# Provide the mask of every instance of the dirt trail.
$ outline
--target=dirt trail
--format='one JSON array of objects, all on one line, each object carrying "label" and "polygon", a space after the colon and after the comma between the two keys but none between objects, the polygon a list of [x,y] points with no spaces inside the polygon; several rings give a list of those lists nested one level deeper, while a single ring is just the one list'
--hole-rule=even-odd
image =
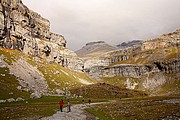
[{"label": "dirt trail", "polygon": [[[87,104],[82,105],[84,104],[77,104],[79,105],[75,105],[71,106],[71,112],[67,112],[67,108],[65,108],[64,107],[63,112],[61,112],[59,111],[52,116],[48,117],[41,118],[40,120],[98,120],[98,118],[92,115],[87,113],[84,109],[89,107],[89,105]],[[91,103],[91,105],[99,104],[103,104],[107,102],[101,102],[99,103]]]}]

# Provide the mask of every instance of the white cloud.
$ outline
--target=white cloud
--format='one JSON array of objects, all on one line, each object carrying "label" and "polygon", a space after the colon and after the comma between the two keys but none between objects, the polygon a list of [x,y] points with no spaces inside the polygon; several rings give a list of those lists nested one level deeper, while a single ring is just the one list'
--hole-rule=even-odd
[{"label": "white cloud", "polygon": [[67,40],[68,45],[71,49],[76,50],[80,48],[85,44],[90,41],[103,40],[109,43],[114,44],[118,44],[123,41],[127,41],[135,39],[147,39],[164,33],[171,32],[180,27],[180,18],[179,14],[180,8],[180,0],[50,0],[23,0],[23,3],[33,10],[39,13],[44,17],[50,20],[51,24],[51,31],[64,35]]}]

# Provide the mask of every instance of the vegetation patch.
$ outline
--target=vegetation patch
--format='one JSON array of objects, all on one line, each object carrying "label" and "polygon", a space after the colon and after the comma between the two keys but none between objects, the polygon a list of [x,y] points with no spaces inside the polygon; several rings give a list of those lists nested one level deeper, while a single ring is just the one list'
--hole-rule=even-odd
[{"label": "vegetation patch", "polygon": [[135,90],[125,89],[127,88],[121,88],[117,86],[112,85],[104,83],[99,83],[95,84],[86,86],[80,87],[73,89],[70,90],[72,94],[81,95],[79,96],[94,98],[111,98],[109,99],[116,98],[125,98],[141,96],[147,96],[147,94],[143,92]]},{"label": "vegetation patch", "polygon": [[[127,80],[128,79],[139,84],[139,79],[137,78],[128,77],[120,76],[115,76],[113,77],[104,77],[100,79],[102,79],[101,82],[106,82],[104,83],[115,85],[116,86],[123,87],[124,88],[128,86],[125,84]],[[138,89],[138,85],[139,86],[138,84],[135,88],[136,89]]]},{"label": "vegetation patch", "polygon": [[[180,117],[179,107],[179,103],[173,102],[175,100],[179,100],[179,98],[175,98],[155,97],[156,98],[152,98],[140,99],[142,98],[136,99],[127,99],[129,100],[123,99],[117,102],[104,104],[99,105],[95,105],[91,108],[93,112],[90,113],[93,113],[95,116],[97,112],[98,113],[97,115],[98,116],[106,116],[110,117],[109,120],[133,120],[137,119],[138,120],[151,119],[155,120],[156,119],[179,119]],[[163,102],[165,101],[170,101],[173,103]],[[102,115],[98,115],[99,114],[101,114]]]},{"label": "vegetation patch", "polygon": [[18,90],[17,87],[20,86],[20,85],[17,79],[14,75],[10,74],[9,73],[9,69],[7,68],[0,68],[0,74],[1,72],[0,77],[0,100],[2,100],[12,98],[18,99],[16,98],[20,97],[24,99],[28,98],[30,95],[30,93],[22,90]]},{"label": "vegetation patch", "polygon": [[85,110],[90,113],[97,117],[101,120],[110,120],[112,118],[110,116],[100,111],[96,111],[95,109],[90,107],[91,108],[86,108]]}]

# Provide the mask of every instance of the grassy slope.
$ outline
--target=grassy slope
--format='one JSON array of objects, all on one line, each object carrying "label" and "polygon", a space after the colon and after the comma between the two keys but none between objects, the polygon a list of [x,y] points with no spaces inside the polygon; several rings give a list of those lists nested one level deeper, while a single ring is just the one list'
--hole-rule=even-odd
[{"label": "grassy slope", "polygon": [[86,97],[95,98],[101,99],[106,98],[110,99],[115,98],[127,98],[129,97],[146,96],[146,94],[142,92],[134,90],[130,90],[125,88],[121,88],[117,86],[112,85],[103,83],[99,83],[97,84],[96,84],[85,86],[79,88],[71,89],[71,93],[72,93]]},{"label": "grassy slope", "polygon": [[[127,78],[127,77],[120,76],[116,76],[114,77],[108,77],[102,78],[102,80],[100,81],[110,84],[115,85],[121,87],[127,87],[127,85],[123,84],[126,82]],[[139,83],[139,80],[136,78],[129,78],[130,80],[136,83]],[[139,85],[138,84],[135,88],[135,89],[139,89]]]},{"label": "grassy slope", "polygon": [[[17,79],[18,79],[17,77],[9,73],[9,69],[7,68],[0,68],[0,75],[1,73],[0,78],[0,100],[2,99],[15,98],[15,99],[19,97],[26,99],[29,98],[30,94],[30,92],[22,91],[18,90],[17,87],[20,86],[20,85]],[[20,57],[21,53],[17,51],[12,50],[8,50],[4,49],[2,50],[0,50],[0,55],[4,55],[4,61],[6,61],[9,65],[19,57]]]},{"label": "grassy slope", "polygon": [[30,95],[30,93],[25,91],[21,91],[16,88],[21,85],[18,83],[20,82],[18,82],[16,77],[13,75],[9,74],[9,69],[5,68],[0,68],[0,73],[4,75],[2,76],[1,74],[0,77],[0,100],[2,99],[15,98],[15,99],[19,97],[26,98],[28,98]]},{"label": "grassy slope", "polygon": [[[47,81],[49,86],[52,90],[55,88],[63,89],[63,90],[75,87],[81,86],[85,85],[78,80],[79,78],[82,79],[83,79],[91,83],[95,82],[88,77],[88,76],[83,73],[70,70],[63,67],[62,66],[55,63],[50,64],[45,61],[46,60],[41,60],[41,62],[38,62],[38,65],[33,59],[32,57],[32,59],[28,61],[31,64],[35,66],[37,66],[37,67],[44,75]],[[55,82],[59,84],[60,85],[56,85]],[[51,91],[53,92],[55,91]]]},{"label": "grassy slope", "polygon": [[[0,55],[3,55],[4,57],[4,61],[8,63],[9,65],[16,61],[20,58],[25,60],[30,64],[33,66],[37,67],[43,74],[47,81],[49,86],[49,89],[51,93],[55,93],[55,89],[67,90],[72,87],[72,88],[75,87],[83,86],[84,84],[79,81],[78,79],[82,79],[88,82],[93,83],[95,82],[87,76],[87,75],[83,73],[70,70],[66,68],[64,68],[58,64],[54,63],[50,64],[46,61],[44,59],[40,59],[36,60],[35,58],[28,55],[23,54],[22,52],[11,50],[1,49],[0,51]],[[2,75],[0,75],[0,90],[1,88],[0,95],[0,99],[4,99],[11,98],[16,97],[14,98],[21,97],[27,99],[30,93],[22,91],[17,90],[17,88],[19,85],[18,81],[17,80],[18,78],[13,75],[9,74],[9,69],[7,68],[0,68],[0,74],[4,74]],[[8,94],[12,92],[14,93],[12,94]],[[4,75],[5,73],[5,77]]]}]

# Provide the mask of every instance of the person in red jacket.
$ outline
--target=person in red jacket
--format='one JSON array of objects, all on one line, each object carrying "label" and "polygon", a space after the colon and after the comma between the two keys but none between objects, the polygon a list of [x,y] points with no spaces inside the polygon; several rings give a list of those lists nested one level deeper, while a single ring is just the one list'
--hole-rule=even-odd
[{"label": "person in red jacket", "polygon": [[60,107],[60,111],[63,112],[63,107],[64,103],[62,99],[61,99],[59,103]]}]

